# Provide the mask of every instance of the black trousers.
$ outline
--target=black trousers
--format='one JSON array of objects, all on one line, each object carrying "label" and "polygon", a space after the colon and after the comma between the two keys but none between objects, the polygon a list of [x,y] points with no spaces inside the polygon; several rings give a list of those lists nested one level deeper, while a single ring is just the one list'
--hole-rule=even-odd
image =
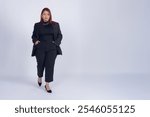
[{"label": "black trousers", "polygon": [[45,82],[52,82],[53,80],[54,70],[55,60],[57,56],[57,52],[56,49],[52,49],[51,51],[51,49],[37,48],[36,53],[35,57],[36,55],[37,67],[37,73],[38,77],[43,77],[43,74],[45,68]]}]

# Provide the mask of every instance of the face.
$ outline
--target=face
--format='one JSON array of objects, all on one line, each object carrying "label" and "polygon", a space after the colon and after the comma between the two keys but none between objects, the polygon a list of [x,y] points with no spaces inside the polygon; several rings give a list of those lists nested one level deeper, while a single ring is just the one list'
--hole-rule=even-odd
[{"label": "face", "polygon": [[50,15],[48,11],[44,11],[42,15],[42,18],[44,21],[45,22],[49,21],[50,17]]}]

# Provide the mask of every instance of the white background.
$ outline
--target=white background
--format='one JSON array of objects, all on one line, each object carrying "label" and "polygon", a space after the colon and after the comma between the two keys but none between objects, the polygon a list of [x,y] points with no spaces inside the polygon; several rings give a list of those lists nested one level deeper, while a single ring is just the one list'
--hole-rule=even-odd
[{"label": "white background", "polygon": [[[22,90],[27,93],[30,89],[26,84],[35,85],[37,77],[36,74],[36,62],[35,58],[31,57],[32,43],[31,39],[34,23],[40,21],[40,12],[44,7],[48,7],[51,9],[53,20],[59,22],[63,37],[61,47],[63,52],[62,56],[57,56],[55,67],[55,76],[54,78],[56,82],[54,87],[59,87],[58,92],[59,91],[64,88],[64,91],[71,92],[76,89],[76,93],[72,93],[72,98],[69,94],[65,96],[58,96],[58,99],[66,98],[73,99],[80,99],[78,92],[80,90],[84,100],[85,98],[92,99],[107,99],[108,97],[111,99],[145,99],[150,98],[149,91],[149,87],[148,82],[150,81],[149,77],[150,69],[150,33],[149,35],[150,27],[150,1],[148,0],[44,0],[29,0],[31,1],[23,0],[1,0],[0,3],[0,57],[0,69],[1,87],[0,91],[4,93],[4,95],[0,97],[4,99],[9,98],[19,99],[24,98],[31,98],[35,99],[36,95],[24,95],[20,96],[16,95],[12,97],[7,96],[6,92],[11,89],[16,91],[18,94]],[[119,89],[123,86],[123,91],[128,91],[133,88],[135,84],[135,89],[125,94]],[[111,92],[112,87],[116,90],[108,95],[99,96],[99,94],[106,94],[107,91]],[[117,94],[121,92],[123,93],[121,96],[113,96],[114,92]],[[87,91],[95,93],[93,95],[89,95]],[[143,96],[137,94],[140,90]],[[100,92],[100,89],[109,89],[106,91],[104,90]],[[131,96],[133,92],[137,95]],[[45,99],[44,95],[41,99]],[[30,84],[31,80],[33,83]],[[14,83],[16,83],[14,87]],[[140,84],[142,84],[140,88]],[[5,89],[7,89],[5,93]]]}]

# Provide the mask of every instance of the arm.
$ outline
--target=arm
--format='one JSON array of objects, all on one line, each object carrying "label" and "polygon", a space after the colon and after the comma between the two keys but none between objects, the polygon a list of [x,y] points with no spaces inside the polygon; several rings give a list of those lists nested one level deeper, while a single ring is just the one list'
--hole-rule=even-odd
[{"label": "arm", "polygon": [[59,23],[57,23],[58,25],[57,24],[58,28],[57,26],[58,30],[57,39],[54,41],[52,42],[58,46],[61,44],[61,39],[62,41],[63,36],[60,29]]},{"label": "arm", "polygon": [[31,37],[32,39],[33,44],[34,43],[40,40],[37,39],[39,39],[38,30],[36,22],[34,25],[34,29]]}]

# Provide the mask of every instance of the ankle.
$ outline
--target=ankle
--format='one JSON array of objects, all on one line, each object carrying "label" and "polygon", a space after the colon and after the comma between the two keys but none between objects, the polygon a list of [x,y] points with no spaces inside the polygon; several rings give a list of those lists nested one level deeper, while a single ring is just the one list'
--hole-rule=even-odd
[{"label": "ankle", "polygon": [[40,78],[37,79],[39,80],[37,81],[42,82],[42,79]]}]

